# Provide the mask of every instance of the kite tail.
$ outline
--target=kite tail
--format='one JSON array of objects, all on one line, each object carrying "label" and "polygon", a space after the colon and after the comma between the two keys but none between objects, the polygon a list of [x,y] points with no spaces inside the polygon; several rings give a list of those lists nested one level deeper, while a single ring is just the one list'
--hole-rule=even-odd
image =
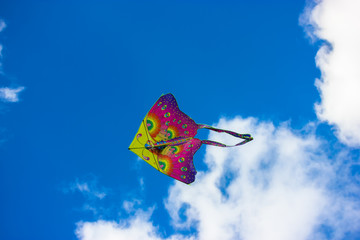
[{"label": "kite tail", "polygon": [[201,129],[203,128],[218,132],[223,132],[231,135],[238,138],[245,139],[239,143],[238,144],[229,146],[222,143],[217,142],[209,140],[201,140],[203,144],[211,145],[221,147],[233,147],[245,144],[246,143],[253,140],[253,139],[250,134],[241,134],[234,132],[226,130],[215,128],[211,126],[203,124],[198,124],[198,128]]}]

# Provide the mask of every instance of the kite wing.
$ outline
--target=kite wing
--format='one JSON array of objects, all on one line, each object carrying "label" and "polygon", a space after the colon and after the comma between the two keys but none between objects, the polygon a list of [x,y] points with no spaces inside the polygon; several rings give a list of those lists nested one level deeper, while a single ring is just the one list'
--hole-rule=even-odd
[{"label": "kite wing", "polygon": [[168,146],[162,150],[158,156],[158,160],[160,171],[169,176],[187,184],[192,183],[195,179],[196,171],[195,167],[193,163],[193,157],[196,152],[201,146],[201,140],[194,138],[181,145],[173,146]]},{"label": "kite wing", "polygon": [[147,144],[151,145],[155,145],[155,143],[150,136],[146,125],[146,117],[141,123],[141,124],[138,131],[135,136],[135,137],[129,147],[129,151],[130,150],[136,154],[146,162],[156,169],[160,170],[157,157],[156,154],[152,153],[149,149],[145,148],[146,143]]},{"label": "kite wing", "polygon": [[167,94],[160,97],[150,110],[146,117],[146,121],[148,130],[151,137],[156,142],[169,140],[178,137],[193,137],[197,134],[198,125],[189,117],[180,110],[176,101],[175,97],[171,94]]}]

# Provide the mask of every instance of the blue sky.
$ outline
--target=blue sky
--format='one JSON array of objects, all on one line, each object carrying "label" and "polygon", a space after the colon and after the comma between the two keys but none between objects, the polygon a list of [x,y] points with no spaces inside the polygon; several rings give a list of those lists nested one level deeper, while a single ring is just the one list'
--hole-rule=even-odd
[{"label": "blue sky", "polygon": [[[358,66],[360,62],[358,15],[360,8],[356,1],[323,0],[318,3],[299,1],[178,1],[91,1],[14,1],[2,1],[0,7],[0,239],[7,239],[221,239],[358,239],[360,235],[359,167],[360,125],[358,90],[360,85]],[[236,149],[221,149],[202,146],[193,159],[198,172],[196,182],[188,187],[154,170],[127,149],[143,117],[162,93],[174,93],[181,109],[198,123],[204,123],[243,133],[251,133],[256,140]],[[201,130],[199,138],[209,138],[229,143],[235,139]]]}]

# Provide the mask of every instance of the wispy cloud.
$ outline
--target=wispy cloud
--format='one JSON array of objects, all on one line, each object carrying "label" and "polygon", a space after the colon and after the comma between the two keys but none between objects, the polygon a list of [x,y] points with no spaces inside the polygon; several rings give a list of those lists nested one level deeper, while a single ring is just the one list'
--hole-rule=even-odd
[{"label": "wispy cloud", "polygon": [[0,19],[0,32],[1,32],[6,28],[6,24],[4,20],[2,19]]},{"label": "wispy cloud", "polygon": [[100,217],[107,211],[98,203],[101,201],[108,195],[108,191],[104,187],[100,187],[98,184],[97,178],[91,175],[81,179],[77,179],[69,184],[66,184],[66,186],[61,188],[62,192],[66,194],[69,193],[78,194],[82,194],[83,203],[80,209],[77,210],[91,212],[95,216]]},{"label": "wispy cloud", "polygon": [[[5,102],[18,102],[19,100],[19,93],[25,89],[23,86],[21,86],[16,88],[6,87],[0,87],[0,101]],[[2,60],[3,58],[3,46],[0,42],[0,74],[4,75]],[[6,24],[4,20],[0,19],[0,33],[6,28]]]},{"label": "wispy cloud", "polygon": [[[259,122],[253,118],[245,119],[238,118],[231,120],[222,119],[217,127],[241,131],[249,131],[254,135],[255,141],[241,147],[229,149],[221,149],[214,147],[207,147],[204,161],[209,171],[198,173],[196,182],[189,186],[178,182],[169,189],[169,195],[166,201],[166,208],[170,215],[175,231],[195,229],[196,236],[178,235],[167,238],[158,234],[159,230],[150,219],[150,215],[140,215],[117,222],[98,221],[81,223],[77,229],[77,235],[81,240],[115,239],[123,237],[127,239],[207,239],[240,239],[249,240],[274,239],[278,240],[329,239],[340,239],[346,235],[359,233],[360,225],[360,206],[358,180],[350,174],[350,169],[353,163],[349,152],[344,150],[335,155],[326,141],[315,137],[315,125],[310,124],[302,131],[294,131],[285,123],[277,127],[269,122]],[[233,138],[214,133],[210,138],[224,142],[230,142]],[[132,204],[125,203],[126,207],[131,209]],[[141,231],[137,224],[145,226]],[[135,235],[125,235],[131,233]]]},{"label": "wispy cloud", "polygon": [[323,43],[316,55],[316,63],[321,71],[321,78],[316,80],[315,84],[320,92],[321,98],[321,102],[315,105],[316,112],[319,119],[327,122],[335,126],[339,139],[346,144],[357,147],[360,146],[360,73],[360,13],[360,1],[356,0],[325,0],[321,1],[311,2],[305,9],[304,13],[300,19],[308,34],[314,39],[320,39]]},{"label": "wispy cloud", "polygon": [[[3,57],[2,53],[3,49],[3,46],[0,42],[0,74],[3,74],[2,67],[2,57]],[[4,20],[0,19],[0,33],[5,29],[6,25]]]},{"label": "wispy cloud", "polygon": [[2,87],[4,88],[0,88],[0,100],[4,102],[18,102],[19,100],[19,93],[24,90],[24,87],[11,88],[7,87]]},{"label": "wispy cloud", "polygon": [[123,201],[123,209],[124,209],[126,213],[132,213],[137,211],[137,210],[140,206],[142,202],[142,201],[137,199],[133,199],[130,201],[126,201],[128,200]]},{"label": "wispy cloud", "polygon": [[71,183],[70,186],[63,189],[65,193],[70,192],[68,191],[74,192],[78,192],[82,194],[88,199],[100,199],[100,200],[106,197],[106,190],[102,188],[98,187],[97,180],[93,177],[87,181],[83,180],[76,179],[75,182]]}]

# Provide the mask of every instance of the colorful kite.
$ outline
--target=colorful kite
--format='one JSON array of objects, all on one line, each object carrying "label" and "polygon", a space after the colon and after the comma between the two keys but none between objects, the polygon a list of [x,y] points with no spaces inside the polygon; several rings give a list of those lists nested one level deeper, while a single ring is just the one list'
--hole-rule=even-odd
[{"label": "colorful kite", "polygon": [[253,139],[250,134],[240,134],[230,131],[214,128],[210,126],[196,123],[189,117],[180,110],[174,97],[172,94],[167,94],[160,97],[150,110],[142,122],[138,131],[129,148],[132,151],[156,169],[161,172],[184,183],[189,184],[195,180],[196,171],[193,162],[193,156],[203,143],[220,147],[234,147],[213,141],[207,140],[201,140],[194,138],[198,129],[207,129],[219,132],[224,132],[230,134],[235,137],[243,139],[242,141],[234,146],[243,145]]}]

